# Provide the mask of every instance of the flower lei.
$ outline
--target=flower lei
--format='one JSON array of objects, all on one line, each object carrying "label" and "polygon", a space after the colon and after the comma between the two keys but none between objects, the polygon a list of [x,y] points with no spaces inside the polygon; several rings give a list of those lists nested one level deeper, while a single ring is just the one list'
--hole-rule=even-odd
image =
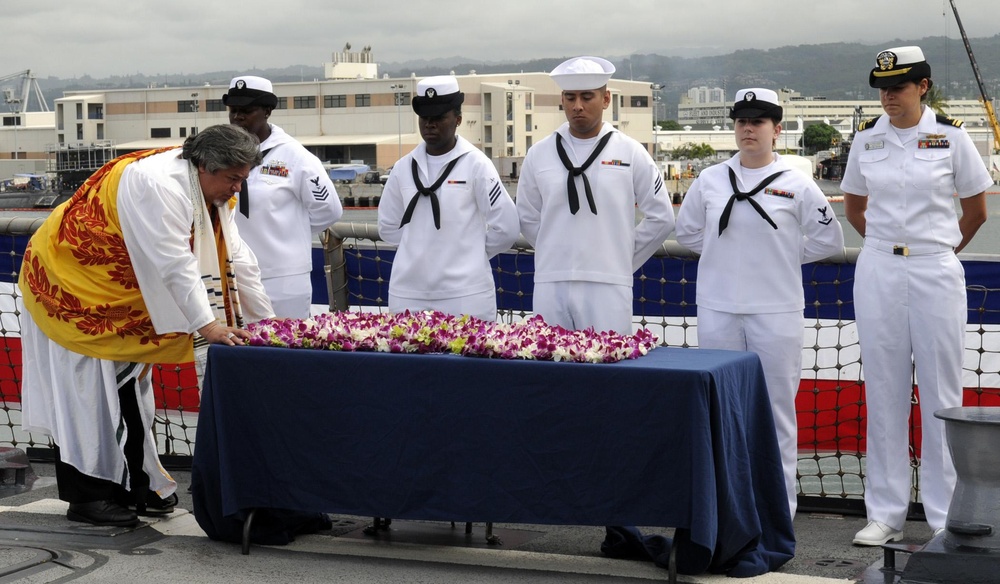
[{"label": "flower lei", "polygon": [[249,345],[348,351],[371,351],[397,353],[444,353],[491,358],[606,363],[638,358],[657,346],[658,337],[643,328],[629,336],[610,331],[596,332],[592,329],[573,331],[547,324],[537,315],[525,321],[509,324],[482,320],[467,315],[455,316],[435,311],[391,313],[344,312],[319,314],[307,319],[267,319],[248,325],[247,330],[252,334]]}]

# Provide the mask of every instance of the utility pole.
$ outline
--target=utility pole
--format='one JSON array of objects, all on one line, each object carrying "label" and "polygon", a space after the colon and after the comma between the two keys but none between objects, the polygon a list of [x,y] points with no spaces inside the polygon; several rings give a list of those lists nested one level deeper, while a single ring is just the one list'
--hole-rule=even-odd
[{"label": "utility pole", "polygon": [[398,142],[398,152],[397,163],[402,157],[401,132],[401,106],[403,99],[401,91],[403,90],[405,86],[401,84],[394,84],[389,87],[394,93],[394,98],[397,109],[397,120]]}]

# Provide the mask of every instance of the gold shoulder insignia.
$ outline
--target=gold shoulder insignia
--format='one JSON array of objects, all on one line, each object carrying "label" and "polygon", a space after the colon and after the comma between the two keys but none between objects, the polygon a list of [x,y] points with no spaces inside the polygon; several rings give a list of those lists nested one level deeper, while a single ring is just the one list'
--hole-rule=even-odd
[{"label": "gold shoulder insignia", "polygon": [[938,114],[936,117],[936,121],[941,124],[945,125],[949,125],[955,127],[962,127],[964,123],[960,120],[954,119],[944,115]]},{"label": "gold shoulder insignia", "polygon": [[882,116],[877,116],[877,117],[867,120],[861,122],[858,126],[857,131],[861,131],[872,128],[875,124],[880,118]]}]

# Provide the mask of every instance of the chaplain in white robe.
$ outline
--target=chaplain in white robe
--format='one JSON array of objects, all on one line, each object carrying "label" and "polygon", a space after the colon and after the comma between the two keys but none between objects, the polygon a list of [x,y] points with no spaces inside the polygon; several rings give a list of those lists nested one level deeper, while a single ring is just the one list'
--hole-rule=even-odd
[{"label": "chaplain in white robe", "polygon": [[187,139],[181,149],[130,153],[112,161],[91,176],[69,201],[55,209],[30,240],[18,281],[25,309],[21,312],[23,359],[22,428],[51,436],[57,448],[56,472],[60,498],[70,503],[67,518],[99,525],[136,525],[138,515],[171,512],[176,484],[160,464],[152,431],[154,408],[150,370],[153,363],[190,362],[211,343],[242,344],[249,336],[242,324],[273,316],[252,251],[241,241],[233,219],[234,195],[260,158],[257,138],[239,128],[220,124]]}]

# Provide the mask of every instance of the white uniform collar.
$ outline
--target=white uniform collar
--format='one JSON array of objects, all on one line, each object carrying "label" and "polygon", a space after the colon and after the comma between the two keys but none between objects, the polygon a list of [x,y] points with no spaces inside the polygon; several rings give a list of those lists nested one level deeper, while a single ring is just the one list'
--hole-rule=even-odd
[{"label": "white uniform collar", "polygon": [[[922,113],[917,125],[917,135],[938,133],[936,114],[933,110],[925,105],[921,105]],[[876,122],[872,128],[871,134],[876,135],[880,134],[884,135],[886,140],[896,145],[901,146],[897,133],[890,127],[891,124],[888,116],[883,114]]]},{"label": "white uniform collar", "polygon": [[260,144],[261,150],[269,149],[285,143],[293,142],[294,138],[289,135],[280,127],[274,124],[269,124],[271,132],[267,139],[266,139]]},{"label": "white uniform collar", "polygon": [[[569,122],[564,122],[555,132],[559,134],[566,140],[571,140],[573,138],[569,131]],[[606,134],[616,130],[613,126],[607,122],[602,122],[602,126],[596,138],[600,139]]]},{"label": "white uniform collar", "polygon": [[[460,135],[456,135],[456,146],[446,153],[440,156],[441,162],[446,164],[452,160],[469,152],[476,149],[471,143]],[[417,161],[419,167],[427,176],[427,160],[426,143],[421,142],[413,152],[413,159]]]}]

